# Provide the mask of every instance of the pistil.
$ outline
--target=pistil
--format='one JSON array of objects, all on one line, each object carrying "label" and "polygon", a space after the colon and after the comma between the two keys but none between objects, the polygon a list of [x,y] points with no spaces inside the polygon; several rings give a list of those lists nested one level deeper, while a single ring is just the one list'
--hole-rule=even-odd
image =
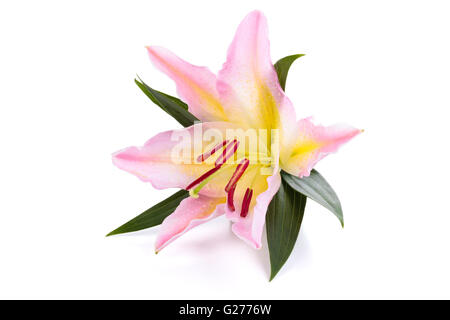
[{"label": "pistil", "polygon": [[189,195],[194,198],[198,198],[198,195],[201,189],[214,178],[215,175],[219,173],[218,170],[216,170],[206,178],[193,188],[192,187],[189,191]]},{"label": "pistil", "polygon": [[[220,166],[216,166],[203,174],[198,178],[191,183],[186,187],[186,190],[189,190],[196,185],[202,182],[216,172],[222,167]],[[209,179],[208,180],[209,182]]]}]

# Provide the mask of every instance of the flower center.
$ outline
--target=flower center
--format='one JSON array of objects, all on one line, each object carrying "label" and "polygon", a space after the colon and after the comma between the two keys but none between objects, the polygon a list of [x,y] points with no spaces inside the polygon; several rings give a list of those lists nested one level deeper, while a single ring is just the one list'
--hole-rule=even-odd
[{"label": "flower center", "polygon": [[[236,154],[239,144],[239,140],[235,139],[231,141],[225,140],[217,145],[209,151],[197,157],[197,162],[203,162],[221,149],[223,149],[222,153],[218,157],[215,162],[215,166],[190,183],[186,188],[189,192],[191,196],[196,198],[201,189],[216,175],[229,158],[230,158]],[[239,163],[230,179],[225,187],[225,191],[227,194],[227,206],[231,211],[235,211],[235,208],[233,199],[236,186],[248,167],[250,162],[248,158],[244,158]],[[243,199],[241,210],[241,217],[246,217],[248,213],[253,191],[252,189],[248,188],[247,189]]]}]

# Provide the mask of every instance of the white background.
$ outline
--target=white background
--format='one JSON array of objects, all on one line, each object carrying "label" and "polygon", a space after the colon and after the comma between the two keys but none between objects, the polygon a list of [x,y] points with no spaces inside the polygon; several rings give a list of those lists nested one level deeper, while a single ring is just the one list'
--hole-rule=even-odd
[{"label": "white background", "polygon": [[[450,298],[449,133],[450,83],[449,2],[441,1],[146,1],[1,1],[0,10],[0,298],[90,298],[202,299],[402,298]],[[269,265],[267,247],[257,252],[231,234],[229,222],[221,218],[192,230],[155,256],[153,249],[157,228],[129,235],[104,238],[106,233],[173,193],[173,190],[159,191],[111,165],[111,153],[130,145],[140,145],[156,133],[180,126],[145,97],[132,81],[137,73],[154,88],[175,94],[174,84],[150,64],[144,45],[162,45],[189,61],[218,71],[224,61],[227,48],[242,17],[255,8],[264,11],[269,21],[272,60],[294,53],[307,53],[291,68],[286,89],[301,118],[312,115],[321,123],[347,122],[366,131],[316,167],[337,191],[343,205],[346,225],[342,230],[335,216],[309,200],[299,240],[290,259],[274,281],[268,282]]]}]

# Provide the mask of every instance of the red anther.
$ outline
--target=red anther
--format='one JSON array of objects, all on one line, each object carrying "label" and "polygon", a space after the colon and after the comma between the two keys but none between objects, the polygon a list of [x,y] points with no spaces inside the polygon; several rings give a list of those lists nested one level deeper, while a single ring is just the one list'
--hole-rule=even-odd
[{"label": "red anther", "polygon": [[231,211],[235,211],[235,208],[233,200],[235,189],[235,187],[232,187],[227,193],[227,203],[228,207]]},{"label": "red anther", "polygon": [[228,140],[224,140],[224,141],[218,144],[212,149],[209,151],[202,154],[197,157],[197,162],[203,162],[207,159],[217,151],[224,147],[230,141]]},{"label": "red anther", "polygon": [[217,158],[215,162],[215,166],[218,166],[223,164],[231,157],[236,153],[239,143],[240,142],[235,139],[233,141],[227,144],[223,150],[223,153]]},{"label": "red anther", "polygon": [[228,183],[225,188],[225,190],[227,193],[230,189],[235,188],[236,185],[238,181],[242,176],[249,165],[249,160],[246,158],[239,163],[234,172]]},{"label": "red anther", "polygon": [[253,191],[252,189],[248,188],[247,189],[242,203],[241,212],[240,216],[244,218],[247,216],[252,197]]},{"label": "red anther", "polygon": [[222,167],[220,166],[216,166],[203,174],[198,178],[191,183],[186,187],[186,190],[188,190],[190,189],[204,180],[217,171]]}]

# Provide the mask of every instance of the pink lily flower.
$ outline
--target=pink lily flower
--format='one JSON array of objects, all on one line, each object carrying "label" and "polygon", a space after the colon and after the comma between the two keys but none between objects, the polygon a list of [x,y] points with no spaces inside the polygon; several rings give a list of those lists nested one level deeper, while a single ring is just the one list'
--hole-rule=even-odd
[{"label": "pink lily flower", "polygon": [[[150,182],[156,189],[173,188],[182,188],[190,191],[191,196],[183,200],[175,211],[163,221],[156,243],[156,253],[190,229],[223,214],[233,222],[232,231],[255,248],[260,249],[266,213],[269,203],[278,190],[281,182],[280,169],[299,177],[308,176],[317,162],[360,133],[358,129],[342,125],[325,127],[315,125],[309,118],[297,121],[293,105],[281,88],[270,57],[267,22],[262,13],[255,11],[247,15],[240,25],[228,51],[227,60],[216,77],[208,68],[191,65],[164,48],[152,46],[147,48],[151,59],[155,66],[175,81],[180,98],[188,104],[190,112],[202,122],[184,129],[164,132],[152,137],[143,147],[130,147],[113,154],[113,161],[116,166],[135,175],[145,182]],[[248,145],[239,137],[211,142],[211,138],[205,138],[205,133],[212,130],[225,138],[229,129],[245,131],[251,129],[258,134],[258,145]],[[174,162],[174,149],[181,147],[173,136],[194,136],[197,129],[204,133],[199,143],[186,138],[182,144],[185,150],[194,151],[185,153]]]}]

